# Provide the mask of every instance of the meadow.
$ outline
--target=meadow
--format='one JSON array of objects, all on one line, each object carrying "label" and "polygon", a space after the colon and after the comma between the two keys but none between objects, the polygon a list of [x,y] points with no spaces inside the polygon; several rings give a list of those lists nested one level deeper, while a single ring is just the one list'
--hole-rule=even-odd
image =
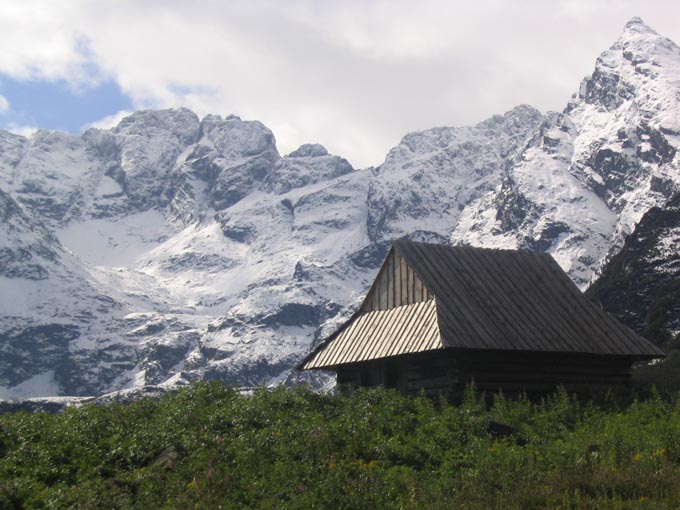
[{"label": "meadow", "polygon": [[[455,405],[442,400],[405,397],[391,390],[373,389],[333,395],[319,394],[302,388],[259,390],[249,397],[218,383],[200,383],[157,399],[144,399],[126,404],[88,405],[58,414],[11,413],[0,416],[0,508],[5,509],[301,509],[525,509],[677,509],[680,499],[680,398],[653,394],[625,401],[607,395],[598,402],[583,403],[561,391],[539,402],[478,395],[471,387],[464,401]],[[493,427],[496,422],[509,425],[500,432]]]}]

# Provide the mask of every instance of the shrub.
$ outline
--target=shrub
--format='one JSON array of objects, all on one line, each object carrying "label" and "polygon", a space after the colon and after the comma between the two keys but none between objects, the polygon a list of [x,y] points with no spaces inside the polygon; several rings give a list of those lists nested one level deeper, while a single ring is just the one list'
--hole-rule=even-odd
[{"label": "shrub", "polygon": [[[494,396],[492,404],[470,389],[462,405],[403,396],[389,389],[363,389],[340,395],[322,395],[302,388],[261,390],[248,397],[218,383],[199,383],[176,393],[131,403],[73,408],[59,415],[15,413],[0,416],[0,508],[240,508],[249,509],[504,508],[676,508],[680,495],[680,400],[656,395],[624,405],[610,402],[583,404],[562,391],[540,402]],[[501,422],[517,432],[500,437],[490,432],[489,421]]]}]

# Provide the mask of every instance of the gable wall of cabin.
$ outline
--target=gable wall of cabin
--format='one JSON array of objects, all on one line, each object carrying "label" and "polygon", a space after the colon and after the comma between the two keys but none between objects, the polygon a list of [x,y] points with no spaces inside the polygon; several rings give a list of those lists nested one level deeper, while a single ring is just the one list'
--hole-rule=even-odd
[{"label": "gable wall of cabin", "polygon": [[611,357],[552,353],[468,352],[440,350],[429,352],[337,367],[338,385],[371,387],[376,386],[392,387],[406,394],[416,395],[422,392],[429,396],[445,395],[455,400],[462,399],[466,386],[473,382],[477,390],[492,393],[502,390],[505,395],[518,395],[524,393],[534,397],[550,394],[563,385],[568,392],[587,395],[612,387],[621,387],[630,381],[630,370],[633,360],[626,357]]},{"label": "gable wall of cabin", "polygon": [[427,290],[420,279],[397,250],[392,249],[385,261],[361,308],[362,312],[391,309],[399,306],[421,302],[433,298],[432,294]]}]

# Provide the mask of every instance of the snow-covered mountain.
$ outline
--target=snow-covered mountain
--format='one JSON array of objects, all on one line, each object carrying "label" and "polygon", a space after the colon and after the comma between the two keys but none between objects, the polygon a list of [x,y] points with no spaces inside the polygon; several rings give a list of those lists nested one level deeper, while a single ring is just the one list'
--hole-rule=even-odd
[{"label": "snow-covered mountain", "polygon": [[406,135],[378,168],[355,170],[343,157],[331,155],[320,145],[308,144],[283,157],[278,154],[273,134],[262,123],[211,115],[201,119],[187,109],[136,112],[110,130],[91,129],[79,136],[41,130],[29,139],[0,130],[0,396],[87,395],[144,385],[172,385],[202,378],[216,378],[244,386],[290,380],[291,369],[319,338],[351,313],[373,278],[391,240],[397,237],[488,246],[532,248],[551,252],[583,289],[597,276],[650,209],[664,208],[680,189],[680,48],[639,21],[633,19],[613,46],[602,54],[562,113],[543,113],[524,105],[472,127],[438,128]]},{"label": "snow-covered mountain", "polygon": [[597,59],[594,73],[582,81],[578,91],[561,114],[551,114],[523,149],[520,161],[509,171],[500,189],[486,195],[467,208],[453,234],[453,239],[477,244],[532,248],[551,252],[581,287],[585,287],[606,260],[619,250],[626,236],[650,207],[662,205],[679,189],[680,178],[677,150],[680,144],[680,49],[672,41],[658,35],[636,17],[627,24],[621,37]]}]

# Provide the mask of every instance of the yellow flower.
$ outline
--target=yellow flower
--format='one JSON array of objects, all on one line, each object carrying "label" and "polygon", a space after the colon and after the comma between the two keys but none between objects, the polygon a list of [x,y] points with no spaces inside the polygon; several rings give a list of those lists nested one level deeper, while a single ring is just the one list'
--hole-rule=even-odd
[{"label": "yellow flower", "polygon": [[642,458],[642,454],[640,453],[638,453],[634,455],[632,459],[634,463],[635,462],[639,462]]},{"label": "yellow flower", "polygon": [[652,456],[656,458],[657,457],[665,456],[666,454],[667,453],[665,448],[662,448],[655,450],[652,455]]}]

